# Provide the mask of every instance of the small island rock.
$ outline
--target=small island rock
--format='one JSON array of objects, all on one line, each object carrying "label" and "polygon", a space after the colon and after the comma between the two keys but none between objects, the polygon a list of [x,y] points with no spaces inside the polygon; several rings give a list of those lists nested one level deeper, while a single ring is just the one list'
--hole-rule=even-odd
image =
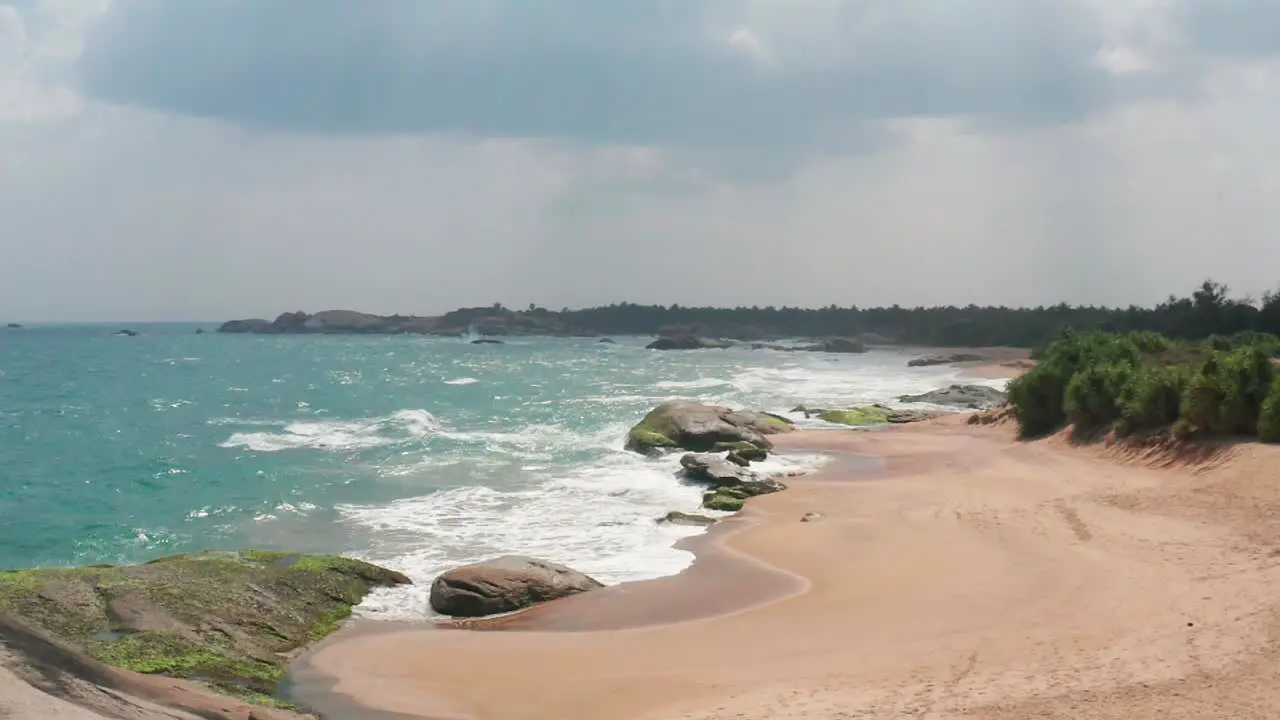
[{"label": "small island rock", "polygon": [[504,556],[489,561],[461,567],[445,572],[434,581],[430,591],[430,607],[438,613],[456,617],[479,617],[515,611],[540,603],[603,587],[603,583],[565,566],[522,556]]},{"label": "small island rock", "polygon": [[732,343],[720,340],[707,339],[694,335],[662,336],[648,345],[646,349],[662,350],[724,349],[732,347]]},{"label": "small island rock", "polygon": [[982,356],[969,353],[956,353],[949,355],[931,355],[918,358],[908,361],[908,367],[924,367],[966,362],[974,362],[984,360]]}]

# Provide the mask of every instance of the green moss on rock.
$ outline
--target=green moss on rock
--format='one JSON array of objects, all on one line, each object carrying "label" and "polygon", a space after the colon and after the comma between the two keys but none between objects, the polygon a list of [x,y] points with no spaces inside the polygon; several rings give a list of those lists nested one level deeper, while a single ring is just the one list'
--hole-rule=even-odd
[{"label": "green moss on rock", "polygon": [[400,573],[348,558],[263,551],[223,552],[210,551],[165,557],[145,564],[115,567],[51,568],[0,572],[0,614],[14,614],[77,646],[104,663],[140,672],[197,680],[248,699],[271,696],[292,652],[330,633],[373,588],[409,583]]},{"label": "green moss on rock", "polygon": [[827,422],[852,426],[863,426],[888,423],[891,411],[889,409],[876,406],[869,407],[858,407],[842,410],[823,410],[817,411],[818,417]]},{"label": "green moss on rock", "polygon": [[707,509],[720,511],[735,512],[739,511],[743,508],[745,499],[740,495],[721,490],[704,494],[702,505]]}]

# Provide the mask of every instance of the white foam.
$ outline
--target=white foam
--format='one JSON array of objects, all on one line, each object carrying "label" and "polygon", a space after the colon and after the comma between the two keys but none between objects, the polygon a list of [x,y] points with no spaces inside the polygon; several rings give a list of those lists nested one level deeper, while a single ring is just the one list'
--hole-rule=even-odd
[{"label": "white foam", "polygon": [[[316,449],[330,451],[346,451],[401,444],[422,439],[440,429],[440,422],[427,411],[419,409],[402,410],[385,417],[354,421],[323,421],[291,422],[284,425],[281,432],[235,433],[219,446],[226,448],[244,448],[259,452],[274,452],[296,449]],[[244,420],[243,424],[255,424]]]},{"label": "white foam", "polygon": [[462,386],[474,384],[480,382],[478,379],[470,377],[462,377],[443,381],[443,384],[454,386]]}]

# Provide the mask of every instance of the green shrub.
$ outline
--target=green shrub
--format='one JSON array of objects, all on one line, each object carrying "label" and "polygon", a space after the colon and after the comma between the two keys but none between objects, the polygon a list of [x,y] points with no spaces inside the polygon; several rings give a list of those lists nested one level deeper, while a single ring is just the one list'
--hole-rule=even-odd
[{"label": "green shrub", "polygon": [[1116,425],[1116,431],[1121,436],[1127,436],[1136,432],[1160,430],[1174,424],[1179,419],[1181,400],[1185,382],[1184,374],[1179,368],[1147,365],[1133,371],[1120,400],[1120,417]]},{"label": "green shrub", "polygon": [[1065,418],[1078,430],[1093,430],[1107,427],[1120,418],[1122,397],[1130,383],[1135,370],[1134,366],[1121,363],[1111,363],[1087,367],[1075,373],[1067,384],[1064,401]]},{"label": "green shrub", "polygon": [[1258,432],[1259,414],[1271,388],[1275,375],[1275,367],[1265,349],[1259,345],[1242,347],[1225,354],[1215,352],[1206,359],[1188,381],[1183,397],[1181,417],[1190,432],[1215,434],[1254,434]]},{"label": "green shrub", "polygon": [[1280,379],[1273,380],[1270,390],[1261,407],[1258,422],[1258,436],[1261,441],[1271,443],[1280,443]]},{"label": "green shrub", "polygon": [[1043,363],[1027,373],[1011,381],[1008,386],[1009,401],[1019,426],[1020,435],[1025,438],[1039,436],[1052,432],[1062,426],[1066,420],[1064,409],[1064,395],[1070,376],[1061,368]]}]

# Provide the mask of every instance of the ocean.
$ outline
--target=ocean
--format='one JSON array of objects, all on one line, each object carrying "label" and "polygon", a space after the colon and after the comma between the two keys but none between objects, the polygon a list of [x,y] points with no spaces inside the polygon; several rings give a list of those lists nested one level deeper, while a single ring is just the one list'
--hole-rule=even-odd
[{"label": "ocean", "polygon": [[[374,593],[358,611],[368,616],[400,619],[425,617],[429,580],[446,568],[511,552],[567,564],[611,584],[678,573],[693,557],[673,544],[701,530],[655,523],[668,510],[696,511],[701,491],[676,480],[677,457],[649,460],[622,450],[625,431],[655,405],[670,398],[687,398],[785,413],[798,404],[840,406],[892,401],[899,394],[930,390],[958,379],[953,367],[906,368],[907,355],[891,351],[839,355],[748,350],[648,351],[641,338],[618,338],[615,345],[590,339],[512,338],[501,345],[471,345],[466,339],[411,336],[267,336],[195,334],[196,325],[142,325],[139,337],[114,336],[115,326],[82,325],[0,330],[0,568],[135,562],[199,548],[259,548],[348,554],[403,571],[420,584],[414,588]],[[771,457],[764,469],[808,472],[825,462],[821,456]]]}]

